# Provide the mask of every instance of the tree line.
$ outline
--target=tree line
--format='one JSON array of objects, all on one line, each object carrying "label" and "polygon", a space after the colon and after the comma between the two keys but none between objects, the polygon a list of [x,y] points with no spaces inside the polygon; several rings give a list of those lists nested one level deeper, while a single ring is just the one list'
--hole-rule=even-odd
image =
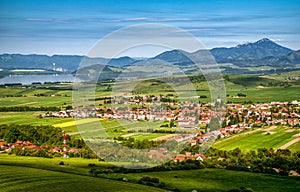
[{"label": "tree line", "polygon": [[[63,153],[49,152],[52,147],[57,147],[62,148],[63,144],[62,133],[62,129],[47,125],[45,126],[20,125],[6,124],[2,124],[0,127],[0,139],[4,140],[8,144],[14,143],[19,140],[24,141],[30,141],[31,143],[41,147],[39,150],[35,149],[31,149],[26,147],[25,146],[23,150],[16,146],[11,152],[11,153],[22,156],[30,156],[43,157],[50,158],[55,156],[60,157]],[[78,139],[73,136],[67,135],[67,148],[75,148],[80,151],[77,153],[68,152],[69,157],[95,158],[97,157],[88,147],[85,143],[83,139]]]},{"label": "tree line", "polygon": [[59,111],[62,110],[58,107],[52,106],[54,107],[48,107],[42,106],[38,107],[22,106],[12,106],[8,107],[0,107],[0,112],[17,112],[34,111]]}]

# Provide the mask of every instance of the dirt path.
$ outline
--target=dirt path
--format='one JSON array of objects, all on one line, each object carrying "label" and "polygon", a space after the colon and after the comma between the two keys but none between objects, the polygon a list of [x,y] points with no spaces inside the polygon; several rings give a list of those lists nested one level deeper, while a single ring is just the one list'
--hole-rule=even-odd
[{"label": "dirt path", "polygon": [[65,134],[70,135],[75,135],[80,134],[85,132],[70,132]]},{"label": "dirt path", "polygon": [[293,137],[300,137],[300,133],[293,135]]},{"label": "dirt path", "polygon": [[285,149],[293,144],[298,142],[299,140],[300,142],[300,137],[299,137],[295,139],[291,141],[290,141],[282,146],[277,149]]},{"label": "dirt path", "polygon": [[270,131],[278,127],[276,126],[272,125],[274,126],[272,126],[268,128],[263,130],[264,131]]},{"label": "dirt path", "polygon": [[287,129],[289,130],[285,130],[285,132],[296,132],[296,130],[294,129]]},{"label": "dirt path", "polygon": [[35,102],[28,102],[26,103],[19,104],[13,105],[10,106],[18,106],[29,105],[37,103]]},{"label": "dirt path", "polygon": [[121,136],[123,137],[129,137],[137,134],[139,133],[131,133],[127,134]]}]

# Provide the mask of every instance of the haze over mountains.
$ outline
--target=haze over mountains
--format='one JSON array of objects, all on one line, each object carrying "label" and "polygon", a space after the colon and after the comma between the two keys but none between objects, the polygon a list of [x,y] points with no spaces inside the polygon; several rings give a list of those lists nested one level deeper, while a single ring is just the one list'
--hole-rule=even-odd
[{"label": "haze over mountains", "polygon": [[[224,47],[211,49],[210,52],[215,58],[218,63],[230,63],[240,67],[251,67],[264,66],[281,67],[292,66],[296,64],[300,64],[300,51],[295,51],[277,44],[269,39],[265,38],[253,43],[249,43],[235,46],[235,47],[226,48]],[[40,68],[49,70],[53,69],[53,62],[56,66],[71,72],[76,71],[83,57],[86,66],[97,64],[106,64],[111,66],[120,67],[129,66],[141,60],[128,57],[123,57],[110,59],[102,58],[91,58],[75,55],[52,55],[54,56],[40,55],[2,54],[0,57],[0,68],[4,69],[27,68]],[[151,60],[158,59],[183,66],[188,66],[193,64],[189,58],[197,56],[201,57],[206,50],[199,50],[193,53],[189,53],[181,50],[170,50],[162,53],[152,58],[145,59],[151,64]]]}]

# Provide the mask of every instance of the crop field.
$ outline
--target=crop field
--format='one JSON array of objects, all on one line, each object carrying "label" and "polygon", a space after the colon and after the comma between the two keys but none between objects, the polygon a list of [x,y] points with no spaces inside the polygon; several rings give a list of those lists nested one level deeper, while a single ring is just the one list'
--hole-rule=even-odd
[{"label": "crop field", "polygon": [[0,99],[0,107],[4,107],[21,106],[39,107],[44,106],[42,107],[62,106],[68,104],[70,105],[71,103],[71,97],[58,96],[50,97],[41,97],[29,96],[27,97],[5,97]]},{"label": "crop field", "polygon": [[125,177],[131,180],[138,181],[141,177],[146,176],[159,178],[160,181],[165,183],[167,188],[172,189],[178,189],[184,192],[190,192],[194,190],[201,191],[214,192],[218,191],[223,192],[228,191],[232,189],[237,189],[241,187],[245,187],[253,189],[256,192],[279,192],[284,191],[295,192],[300,190],[299,178],[295,177],[282,177],[257,173],[243,172],[227,170],[217,169],[199,169],[201,170],[173,171],[157,172],[141,173],[121,174],[117,174],[105,175],[105,177],[112,178],[121,178]]},{"label": "crop field", "polygon": [[99,178],[66,173],[43,170],[25,167],[8,166],[0,165],[1,172],[0,179],[0,187],[2,192],[11,191],[26,191],[30,192],[41,191],[132,191],[133,189],[136,191],[163,191],[163,190],[136,184]]},{"label": "crop field", "polygon": [[[269,135],[264,129],[263,129],[249,133],[245,133],[231,136],[227,138],[224,138],[216,142],[213,146],[213,147],[224,150],[231,150],[237,148],[237,147],[241,149],[246,151],[253,150],[260,148],[271,148],[276,149],[282,146],[288,142],[296,138],[292,136],[296,135],[300,131],[295,130],[292,132],[286,132],[287,129],[283,127],[280,126],[275,129],[272,130]],[[297,150],[297,143],[293,146],[287,147],[290,148],[288,149],[300,151],[299,147]]]},{"label": "crop field", "polygon": [[44,118],[39,118],[39,115],[44,113],[46,112],[1,112],[0,115],[0,124],[21,124],[40,125],[51,125],[58,124],[66,122],[74,121],[74,119],[68,118],[58,118],[54,117]]},{"label": "crop field", "polygon": [[[229,75],[224,81],[226,89],[226,94],[229,96],[226,101],[235,102],[241,102],[248,101],[257,102],[288,101],[299,100],[300,94],[299,90],[300,86],[299,80],[297,81],[287,81],[286,78],[292,75],[296,75],[300,72],[297,71],[292,73],[286,73],[263,76],[253,76]],[[72,101],[72,90],[57,90],[45,89],[45,84],[34,88],[23,88],[19,87],[9,88],[0,88],[0,96],[5,96],[9,95],[11,97],[4,97],[0,98],[0,107],[13,106],[30,106],[34,107],[41,106],[60,106],[71,105]],[[139,82],[133,91],[139,94],[165,94],[174,93],[175,87],[171,87],[163,82],[146,80]],[[195,82],[193,86],[197,91],[198,96],[204,96],[209,97],[199,99],[203,102],[210,102],[210,93],[208,85],[205,81]],[[111,93],[108,84],[103,84],[96,87],[95,97],[103,97],[111,95]],[[177,83],[176,88],[179,92],[178,94],[186,95],[187,91],[187,84]],[[66,84],[60,84],[56,85],[46,85],[49,87],[62,88],[66,87],[71,89],[73,85]],[[117,86],[111,90],[119,90],[123,87],[127,87],[127,84],[122,82],[115,85],[110,85],[111,87]],[[248,96],[244,98],[233,98],[239,93],[245,94]],[[38,94],[43,94],[48,96],[35,96]],[[96,105],[103,103],[97,100]],[[112,94],[120,94],[122,94],[117,91]],[[23,97],[13,97],[21,95]]]},{"label": "crop field", "polygon": [[[33,168],[51,170],[77,174],[88,175],[88,171],[89,169],[88,164],[91,163],[97,165],[97,167],[105,167],[110,166],[112,165],[105,162],[99,161],[96,159],[71,158],[66,159],[64,158],[49,158],[31,157],[27,157],[19,156],[4,154],[0,154],[0,165],[17,166],[31,167]],[[65,164],[65,166],[59,166],[59,162],[61,162],[62,160]]]},{"label": "crop field", "polygon": [[62,123],[52,125],[55,127],[61,127],[61,128],[73,126],[78,125],[90,123],[95,122],[99,122],[99,119],[95,118],[89,118],[85,119],[76,119],[78,120],[73,119],[70,121]]},{"label": "crop field", "polygon": [[[160,122],[146,122],[138,123],[140,122],[133,123],[129,121],[125,120],[112,120],[92,118],[86,119],[78,119],[76,120],[72,118],[61,118],[53,117],[39,118],[39,115],[45,112],[2,112],[0,115],[0,124],[18,124],[22,125],[26,124],[31,125],[51,125],[55,127],[59,127],[66,132],[72,132],[77,138],[86,137],[98,136],[100,137],[105,136],[116,137],[127,134],[127,131],[152,128],[155,127],[159,128]],[[133,137],[137,139],[153,139],[164,135],[166,134],[152,133],[140,133]]]},{"label": "crop field", "polygon": [[150,140],[163,136],[168,135],[168,133],[142,133],[144,134],[140,133],[136,133],[138,134],[134,134],[129,137],[131,137],[135,139],[146,140]]},{"label": "crop field", "polygon": [[[100,178],[89,177],[88,174],[89,169],[88,164],[91,163],[95,164],[98,168],[110,166],[110,164],[93,159],[70,158],[70,159],[57,158],[49,159],[33,157],[23,157],[4,154],[0,154],[0,188],[6,191],[12,191],[16,190],[23,191],[36,191],[37,187],[43,191],[65,191],[65,189],[71,190],[90,191],[119,191],[137,191],[141,190],[148,191],[163,191],[157,188],[152,188],[147,186],[134,184],[144,176],[157,177],[160,182],[164,182],[167,189],[173,190],[177,189],[184,192],[189,192],[195,189],[198,191],[225,191],[242,187],[252,188],[255,192],[299,191],[300,189],[299,183],[300,181],[298,177],[284,177],[257,173],[243,172],[220,169],[208,169],[155,172],[137,173],[120,174],[122,173],[104,174],[100,174]],[[128,178],[128,183],[114,181],[123,178]],[[65,165],[58,165],[62,160]]]},{"label": "crop field", "polygon": [[261,88],[244,88],[239,90],[231,89],[226,89],[227,94],[232,95],[237,95],[237,93],[242,93],[247,95],[247,97],[245,98],[227,98],[227,101],[236,102],[242,102],[246,101],[261,102],[282,101],[280,102],[287,101],[299,100],[300,96],[300,92],[299,91],[300,87],[294,87],[285,88],[283,87]]},{"label": "crop field", "polygon": [[299,151],[300,149],[300,142],[296,142],[298,143],[295,143],[292,145],[287,148],[290,149],[292,151]]}]

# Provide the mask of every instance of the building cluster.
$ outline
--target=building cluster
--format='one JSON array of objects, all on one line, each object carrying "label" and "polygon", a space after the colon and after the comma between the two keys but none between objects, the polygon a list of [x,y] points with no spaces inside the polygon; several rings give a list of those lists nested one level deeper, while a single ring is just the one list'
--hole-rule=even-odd
[{"label": "building cluster", "polygon": [[[0,151],[6,152],[10,152],[11,151],[16,147],[20,149],[21,150],[29,149],[33,150],[37,150],[39,151],[44,149],[49,151],[47,152],[55,153],[59,153],[63,152],[63,149],[58,147],[49,147],[51,148],[44,146],[46,147],[36,145],[32,143],[29,141],[24,141],[18,140],[14,143],[10,143],[8,144],[5,142],[4,141],[0,142]],[[79,151],[79,150],[74,148],[71,148],[67,149],[67,152],[76,153],[80,152]]]}]

